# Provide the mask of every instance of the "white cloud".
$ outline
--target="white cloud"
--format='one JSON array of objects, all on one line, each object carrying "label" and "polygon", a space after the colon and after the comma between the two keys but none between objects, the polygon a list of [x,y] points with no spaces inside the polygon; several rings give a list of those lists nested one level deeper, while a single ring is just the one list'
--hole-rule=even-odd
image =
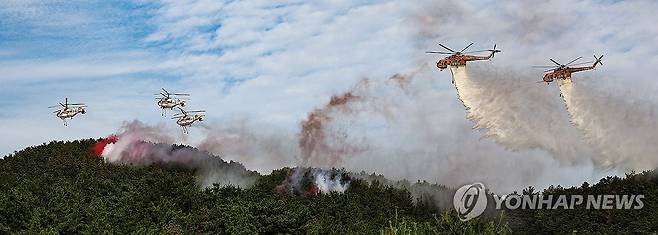
[{"label": "white cloud", "polygon": [[[550,57],[563,61],[579,56],[604,53],[604,67],[590,74],[601,76],[603,91],[625,93],[656,101],[658,86],[653,77],[656,73],[658,28],[650,26],[656,19],[654,13],[658,6],[654,1],[603,3],[596,1],[553,1],[549,3],[452,1],[312,1],[218,1],[208,0],[186,1],[143,1],[139,3],[153,3],[158,7],[149,12],[152,16],[148,21],[155,30],[138,41],[167,51],[159,54],[150,50],[132,55],[115,55],[111,52],[99,57],[95,55],[0,61],[0,73],[4,82],[13,82],[12,87],[3,87],[0,91],[10,90],[33,93],[35,89],[20,84],[26,81],[58,81],[69,89],[45,91],[26,101],[31,115],[40,114],[47,97],[77,96],[81,100],[99,102],[96,111],[103,117],[89,115],[84,121],[95,123],[84,129],[94,129],[93,134],[113,132],[126,119],[149,117],[149,121],[157,121],[150,112],[159,115],[152,107],[151,97],[130,97],[136,93],[150,93],[162,86],[192,93],[192,107],[206,109],[210,120],[220,122],[243,116],[260,125],[272,125],[294,135],[306,113],[327,102],[331,95],[348,89],[363,77],[382,80],[395,73],[406,72],[424,64],[432,64],[436,57],[425,55],[422,51],[435,49],[437,41],[458,48],[475,41],[474,49],[486,49],[496,42],[503,51],[490,64],[500,67],[516,67],[521,70],[547,62]],[[19,143],[42,142],[52,132],[52,128],[27,128],[37,123],[51,123],[49,119],[3,118],[7,132],[20,135],[22,129],[41,134],[41,137],[22,136]],[[436,124],[442,139],[463,134],[468,141],[477,141],[478,134],[451,126],[469,126],[468,121],[437,120]],[[432,71],[431,79],[438,81],[429,88],[448,94],[454,92],[448,72]],[[454,97],[434,101],[445,115],[462,116],[463,110]],[[141,73],[160,73],[182,79],[146,78]],[[39,15],[28,3],[22,11],[28,16]],[[75,91],[81,80],[89,80],[88,90]],[[483,151],[494,149],[502,154],[504,150],[485,144],[479,144]],[[141,112],[119,112],[116,116],[108,111],[123,108]],[[529,82],[539,80],[542,71],[535,71]],[[100,78],[110,78],[109,85],[92,78]],[[108,101],[107,106],[95,97],[96,93]],[[125,88],[128,93],[113,92],[118,88]],[[11,150],[14,146],[4,145],[2,150]],[[70,134],[72,138],[82,135]],[[73,19],[64,22],[77,22]]]},{"label": "white cloud", "polygon": [[34,59],[12,60],[0,61],[0,74],[2,74],[0,81],[6,84],[26,82],[34,82],[79,79],[118,76],[146,72],[161,72],[171,68],[167,68],[160,63],[157,59],[152,56],[139,55],[132,53],[121,55],[103,55],[102,57],[84,56],[77,58],[49,59]]}]

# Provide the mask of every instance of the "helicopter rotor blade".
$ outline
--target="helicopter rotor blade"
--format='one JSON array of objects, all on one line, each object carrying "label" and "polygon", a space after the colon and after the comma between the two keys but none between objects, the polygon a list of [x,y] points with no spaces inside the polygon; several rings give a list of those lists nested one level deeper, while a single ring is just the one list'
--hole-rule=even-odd
[{"label": "helicopter rotor blade", "polygon": [[549,60],[559,66],[561,66],[563,65],[557,62],[551,58]]},{"label": "helicopter rotor blade", "polygon": [[440,46],[447,50],[451,52],[456,53],[455,51],[445,46],[440,43],[439,42],[439,46]]},{"label": "helicopter rotor blade", "polygon": [[452,53],[446,52],[434,51],[426,51],[426,53],[431,54],[454,54]]},{"label": "helicopter rotor blade", "polygon": [[472,45],[474,44],[472,41],[471,43],[460,51],[461,54],[463,52]]},{"label": "helicopter rotor blade", "polygon": [[567,65],[569,65],[578,60],[582,58],[582,57],[583,56],[579,57],[573,60],[566,64]]}]

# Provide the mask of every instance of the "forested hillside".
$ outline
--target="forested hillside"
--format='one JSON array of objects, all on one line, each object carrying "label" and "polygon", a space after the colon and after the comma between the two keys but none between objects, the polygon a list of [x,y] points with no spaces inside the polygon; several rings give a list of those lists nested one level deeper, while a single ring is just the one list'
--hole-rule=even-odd
[{"label": "forested hillside", "polygon": [[[545,233],[554,234],[563,234],[575,231],[582,234],[602,233],[607,234],[644,234],[651,233],[655,234],[658,229],[658,179],[654,171],[647,171],[639,174],[632,173],[628,174],[623,178],[610,176],[602,179],[596,184],[583,183],[580,187],[563,188],[559,186],[548,188],[542,192],[546,195],[643,195],[643,209],[587,209],[585,204],[566,210],[561,209],[545,210],[516,210],[508,211],[509,225],[514,228],[516,233],[531,234]],[[523,193],[528,194],[534,189],[526,189]]]},{"label": "forested hillside", "polygon": [[313,196],[293,195],[277,193],[275,189],[286,177],[290,169],[284,168],[259,178],[253,187],[246,189],[216,186],[204,189],[196,182],[194,169],[182,167],[158,165],[143,167],[107,164],[89,152],[96,139],[69,142],[53,142],[39,146],[27,148],[0,160],[0,233],[23,232],[48,232],[71,233],[78,232],[90,234],[109,233],[117,234],[158,232],[171,233],[315,233],[378,232],[389,226],[389,222],[404,221],[424,222],[433,220],[433,209],[423,204],[416,206],[409,192],[375,183],[370,184],[360,180],[352,180],[348,189],[343,193],[320,194]]},{"label": "forested hillside", "polygon": [[[649,172],[624,178],[608,178],[595,185],[568,189],[552,188],[550,193],[642,193],[646,195],[645,209],[632,211],[556,210],[504,212],[502,217],[479,218],[466,222],[459,221],[452,211],[439,212],[437,205],[443,209],[452,202],[439,197],[432,197],[430,188],[450,189],[421,182],[415,184],[399,183],[394,184],[382,178],[365,174],[349,174],[340,170],[333,170],[349,181],[349,187],[343,192],[284,193],[280,189],[294,169],[282,168],[266,176],[251,172],[257,178],[253,186],[246,189],[230,186],[201,187],[197,178],[196,169],[172,164],[160,164],[141,166],[107,164],[89,151],[98,140],[90,139],[70,142],[57,141],[19,151],[0,160],[0,234],[21,232],[28,233],[83,233],[87,234],[164,233],[170,234],[191,233],[237,233],[256,234],[289,233],[293,234],[314,233],[331,234],[360,233],[505,233],[509,232],[532,233],[545,230],[555,232],[584,231],[625,232],[657,230],[656,178]],[[218,156],[215,160],[225,163]],[[301,192],[310,192],[308,187]]]}]

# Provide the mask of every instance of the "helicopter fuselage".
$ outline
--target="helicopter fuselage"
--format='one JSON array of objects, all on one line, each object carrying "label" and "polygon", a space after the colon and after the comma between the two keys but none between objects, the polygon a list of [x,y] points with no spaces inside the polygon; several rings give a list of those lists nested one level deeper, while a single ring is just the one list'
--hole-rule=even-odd
[{"label": "helicopter fuselage", "polygon": [[181,126],[189,126],[193,124],[194,122],[203,120],[203,115],[186,115],[177,119],[176,123]]},{"label": "helicopter fuselage", "polygon": [[437,68],[441,70],[445,69],[449,66],[454,66],[458,67],[461,66],[465,66],[467,61],[486,60],[491,59],[494,53],[493,51],[489,56],[476,56],[460,54],[451,55],[442,59],[437,61],[436,64]]},{"label": "helicopter fuselage", "polygon": [[72,118],[78,114],[80,113],[85,115],[86,111],[84,107],[75,107],[73,108],[66,108],[59,110],[56,114],[56,116],[62,119]]},{"label": "helicopter fuselage", "polygon": [[542,80],[548,84],[548,83],[552,82],[557,79],[571,79],[572,73],[594,69],[596,65],[592,65],[594,66],[578,67],[564,67],[558,68],[552,71],[545,74],[544,75]]},{"label": "helicopter fuselage", "polygon": [[163,98],[158,101],[158,106],[159,106],[164,109],[166,108],[171,109],[172,109],[178,106],[183,107],[185,106],[185,102],[184,100],[169,98]]}]

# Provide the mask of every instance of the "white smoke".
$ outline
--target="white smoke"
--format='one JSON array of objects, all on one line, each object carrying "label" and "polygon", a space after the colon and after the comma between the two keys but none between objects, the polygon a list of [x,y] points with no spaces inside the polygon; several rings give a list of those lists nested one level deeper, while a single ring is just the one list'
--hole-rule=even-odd
[{"label": "white smoke", "polygon": [[[154,126],[149,126],[135,120],[131,122],[126,122],[121,128],[116,136],[118,137],[116,142],[107,144],[103,150],[101,155],[106,163],[130,163],[136,160],[142,161],[147,160],[142,157],[145,154],[143,149],[137,149],[135,144],[139,142],[147,142],[154,143],[171,144],[175,143],[177,138],[169,134],[170,132],[165,131],[165,126],[161,124]],[[151,164],[150,162],[145,164]]]},{"label": "white smoke", "polygon": [[108,138],[117,141],[107,143],[102,150],[101,156],[107,163],[141,166],[146,166],[154,164],[161,164],[188,167],[196,170],[198,183],[203,187],[210,187],[215,184],[224,185],[232,185],[246,188],[251,186],[256,181],[257,173],[246,170],[246,168],[240,164],[235,162],[226,162],[220,158],[198,150],[187,147],[176,147],[171,145],[178,139],[165,133],[170,133],[163,125],[155,126],[148,126],[138,121],[134,121],[124,124],[119,133]]},{"label": "white smoke", "polygon": [[602,152],[599,161],[603,166],[614,167],[620,167],[633,170],[648,170],[658,167],[658,158],[656,154],[658,150],[658,119],[655,106],[647,102],[631,102],[619,97],[612,96],[600,91],[595,91],[582,84],[560,79],[558,83],[560,91],[569,113],[573,124],[584,133],[586,140]]},{"label": "white smoke", "polygon": [[289,170],[288,175],[276,188],[277,193],[300,196],[313,196],[319,193],[329,193],[333,192],[342,193],[346,191],[349,187],[351,180],[344,171],[335,169],[327,170],[318,168],[296,167]]},{"label": "white smoke", "polygon": [[346,191],[349,186],[349,181],[343,179],[341,174],[335,175],[330,172],[326,171],[319,171],[317,170],[314,172],[315,184],[322,193],[337,192],[342,193]]}]

